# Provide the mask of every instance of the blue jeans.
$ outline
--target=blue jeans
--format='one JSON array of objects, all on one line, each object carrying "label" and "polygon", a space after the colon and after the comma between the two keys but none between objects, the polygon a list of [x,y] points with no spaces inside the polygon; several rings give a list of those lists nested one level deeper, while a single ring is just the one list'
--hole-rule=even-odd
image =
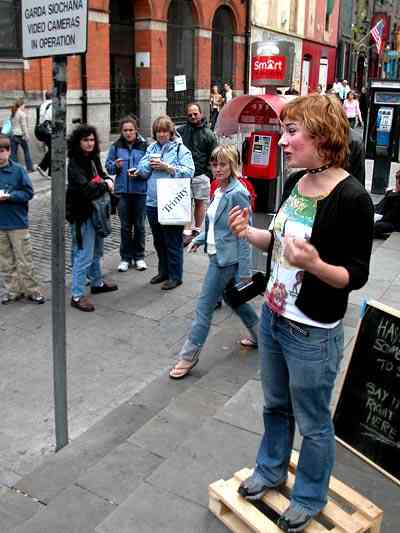
[{"label": "blue jeans", "polygon": [[82,298],[85,294],[86,281],[88,277],[92,287],[101,285],[103,280],[100,261],[103,255],[103,238],[98,236],[90,219],[81,224],[82,248],[79,248],[76,233],[76,224],[71,224],[72,248],[72,278],[71,287],[72,297],[77,298]]},{"label": "blue jeans", "polygon": [[121,226],[121,237],[120,252],[121,260],[129,262],[144,259],[145,245],[145,227],[146,205],[146,195],[136,194],[121,194],[119,197],[118,210]]},{"label": "blue jeans", "polygon": [[156,207],[147,206],[147,216],[152,232],[154,245],[158,258],[158,273],[166,279],[177,281],[181,281],[183,274],[183,226],[169,226],[159,224],[157,211]]},{"label": "blue jeans", "polygon": [[28,142],[21,136],[17,135],[13,135],[11,138],[11,158],[14,162],[18,162],[17,155],[18,150],[18,146],[22,147],[24,154],[25,162],[28,173],[33,171],[33,165],[30,153]]},{"label": "blue jeans", "polygon": [[[295,483],[291,496],[292,503],[315,515],[326,505],[329,480],[335,459],[335,445],[334,430],[330,410],[331,395],[342,357],[344,340],[342,323],[332,329],[327,329],[298,324],[276,315],[264,304],[262,311],[259,333],[259,349],[261,353],[261,376],[265,403],[264,410],[264,420],[265,432],[260,445],[256,462],[256,470],[264,479],[268,485],[274,486],[279,484],[286,478],[292,447],[296,421],[303,437]],[[306,334],[302,334],[296,326],[300,327]]]},{"label": "blue jeans", "polygon": [[[190,334],[180,352],[179,357],[188,360],[192,360],[197,357],[207,338],[216,304],[221,300],[224,290],[229,282],[233,278],[238,279],[238,264],[222,267],[218,266],[216,254],[209,257],[209,265],[198,300],[195,313],[195,317]],[[258,317],[252,306],[246,303],[238,307],[234,310],[240,318],[249,331],[252,338],[257,342],[257,331]]]}]

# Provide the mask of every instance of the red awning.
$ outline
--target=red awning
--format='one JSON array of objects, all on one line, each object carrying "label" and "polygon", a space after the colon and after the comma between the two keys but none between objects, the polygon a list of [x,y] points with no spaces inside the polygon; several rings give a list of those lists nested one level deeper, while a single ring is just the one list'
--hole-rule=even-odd
[{"label": "red awning", "polygon": [[264,95],[244,95],[233,98],[230,102],[223,106],[219,114],[216,124],[215,131],[218,135],[223,136],[233,135],[237,133],[239,124],[267,124],[269,119],[277,119],[283,106],[292,97],[272,94]]}]

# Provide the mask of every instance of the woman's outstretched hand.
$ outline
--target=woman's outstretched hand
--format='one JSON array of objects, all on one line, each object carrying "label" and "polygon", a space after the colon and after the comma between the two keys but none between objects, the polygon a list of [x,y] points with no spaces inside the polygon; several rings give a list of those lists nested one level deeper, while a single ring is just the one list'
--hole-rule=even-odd
[{"label": "woman's outstretched hand", "polygon": [[248,208],[240,208],[239,206],[235,206],[230,210],[228,219],[229,223],[229,227],[233,234],[234,234],[240,238],[247,238],[247,231],[249,227],[249,212]]}]

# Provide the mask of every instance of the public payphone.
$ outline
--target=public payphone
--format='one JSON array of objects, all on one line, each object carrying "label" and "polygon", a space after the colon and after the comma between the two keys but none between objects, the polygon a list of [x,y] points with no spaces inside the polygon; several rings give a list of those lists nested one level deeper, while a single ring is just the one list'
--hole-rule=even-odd
[{"label": "public payphone", "polygon": [[382,155],[388,155],[388,151],[390,146],[390,139],[393,122],[394,109],[391,107],[380,107],[377,112],[376,129],[376,153]]},{"label": "public payphone", "polygon": [[245,139],[242,152],[243,166],[243,171],[244,175],[254,178],[265,179],[269,180],[276,179],[277,175],[278,146],[279,134],[270,131],[258,130],[253,132]]},{"label": "public payphone", "polygon": [[373,175],[371,192],[377,194],[384,194],[388,185],[391,165],[392,162],[400,162],[399,157],[400,127],[400,82],[389,80],[371,80],[370,85],[369,113],[367,123],[365,143],[366,153],[366,157],[374,159]]}]

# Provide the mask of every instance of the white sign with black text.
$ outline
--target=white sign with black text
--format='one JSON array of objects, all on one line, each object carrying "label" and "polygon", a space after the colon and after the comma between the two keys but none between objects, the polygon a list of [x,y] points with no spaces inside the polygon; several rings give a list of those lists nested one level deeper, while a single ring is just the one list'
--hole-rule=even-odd
[{"label": "white sign with black text", "polygon": [[21,4],[23,57],[26,59],[31,58],[78,54],[85,53],[87,49],[88,0],[22,0]]}]

